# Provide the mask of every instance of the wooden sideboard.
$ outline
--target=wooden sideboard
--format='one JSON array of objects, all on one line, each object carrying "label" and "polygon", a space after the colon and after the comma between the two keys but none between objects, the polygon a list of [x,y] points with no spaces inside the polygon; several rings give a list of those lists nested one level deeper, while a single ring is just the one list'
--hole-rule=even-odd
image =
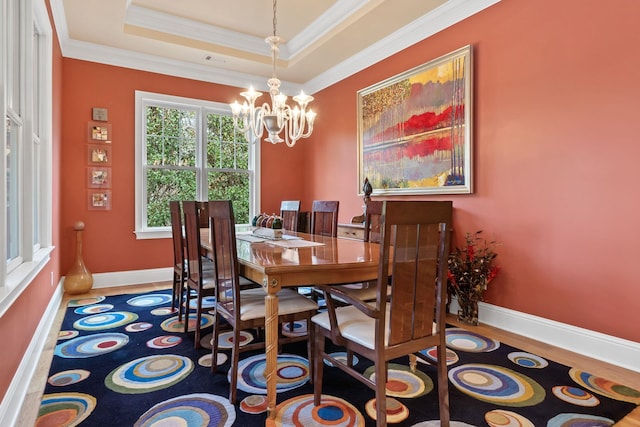
[{"label": "wooden sideboard", "polygon": [[338,237],[355,239],[362,240],[364,239],[364,223],[338,223],[337,235]]}]

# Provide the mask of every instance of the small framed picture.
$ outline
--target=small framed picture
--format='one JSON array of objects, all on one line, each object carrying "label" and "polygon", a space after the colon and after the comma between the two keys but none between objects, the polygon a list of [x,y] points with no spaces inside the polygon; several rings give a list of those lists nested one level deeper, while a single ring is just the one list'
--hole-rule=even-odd
[{"label": "small framed picture", "polygon": [[91,144],[88,148],[88,163],[91,165],[111,165],[111,146],[99,145]]},{"label": "small framed picture", "polygon": [[107,190],[88,190],[88,210],[110,210],[111,206],[111,191]]},{"label": "small framed picture", "polygon": [[111,125],[101,122],[88,122],[88,138],[89,142],[111,143]]},{"label": "small framed picture", "polygon": [[88,179],[88,188],[111,188],[111,167],[87,167]]}]

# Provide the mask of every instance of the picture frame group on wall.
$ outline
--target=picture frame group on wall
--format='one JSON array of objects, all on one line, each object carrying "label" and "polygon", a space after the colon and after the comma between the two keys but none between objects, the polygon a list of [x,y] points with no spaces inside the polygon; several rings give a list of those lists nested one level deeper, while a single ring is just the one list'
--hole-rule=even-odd
[{"label": "picture frame group on wall", "polygon": [[93,121],[89,121],[87,125],[88,134],[87,135],[87,206],[89,210],[110,210],[112,197],[111,193],[112,181],[112,125],[106,122],[108,112],[106,108],[93,108]]},{"label": "picture frame group on wall", "polygon": [[373,85],[357,92],[358,126],[358,193],[362,195],[361,183],[368,179],[373,189],[372,195],[433,194],[450,194],[473,193],[472,130],[473,105],[472,98],[473,67],[472,46],[469,45]]}]

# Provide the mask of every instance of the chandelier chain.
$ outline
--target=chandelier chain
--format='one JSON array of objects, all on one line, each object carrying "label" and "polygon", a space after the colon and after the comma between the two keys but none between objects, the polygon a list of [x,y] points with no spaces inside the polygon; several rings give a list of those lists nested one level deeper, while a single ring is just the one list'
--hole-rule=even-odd
[{"label": "chandelier chain", "polygon": [[277,0],[273,0],[273,34],[274,38],[276,36],[277,20],[276,8]]}]

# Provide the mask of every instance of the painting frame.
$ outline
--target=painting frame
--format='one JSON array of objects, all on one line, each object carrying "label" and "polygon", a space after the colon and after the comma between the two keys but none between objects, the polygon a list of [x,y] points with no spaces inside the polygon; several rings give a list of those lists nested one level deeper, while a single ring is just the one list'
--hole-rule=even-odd
[{"label": "painting frame", "polygon": [[473,47],[468,45],[363,89],[357,91],[357,110],[358,162],[357,166],[358,194],[363,195],[363,183],[367,178],[373,189],[371,196],[390,195],[460,194],[473,193]]}]

